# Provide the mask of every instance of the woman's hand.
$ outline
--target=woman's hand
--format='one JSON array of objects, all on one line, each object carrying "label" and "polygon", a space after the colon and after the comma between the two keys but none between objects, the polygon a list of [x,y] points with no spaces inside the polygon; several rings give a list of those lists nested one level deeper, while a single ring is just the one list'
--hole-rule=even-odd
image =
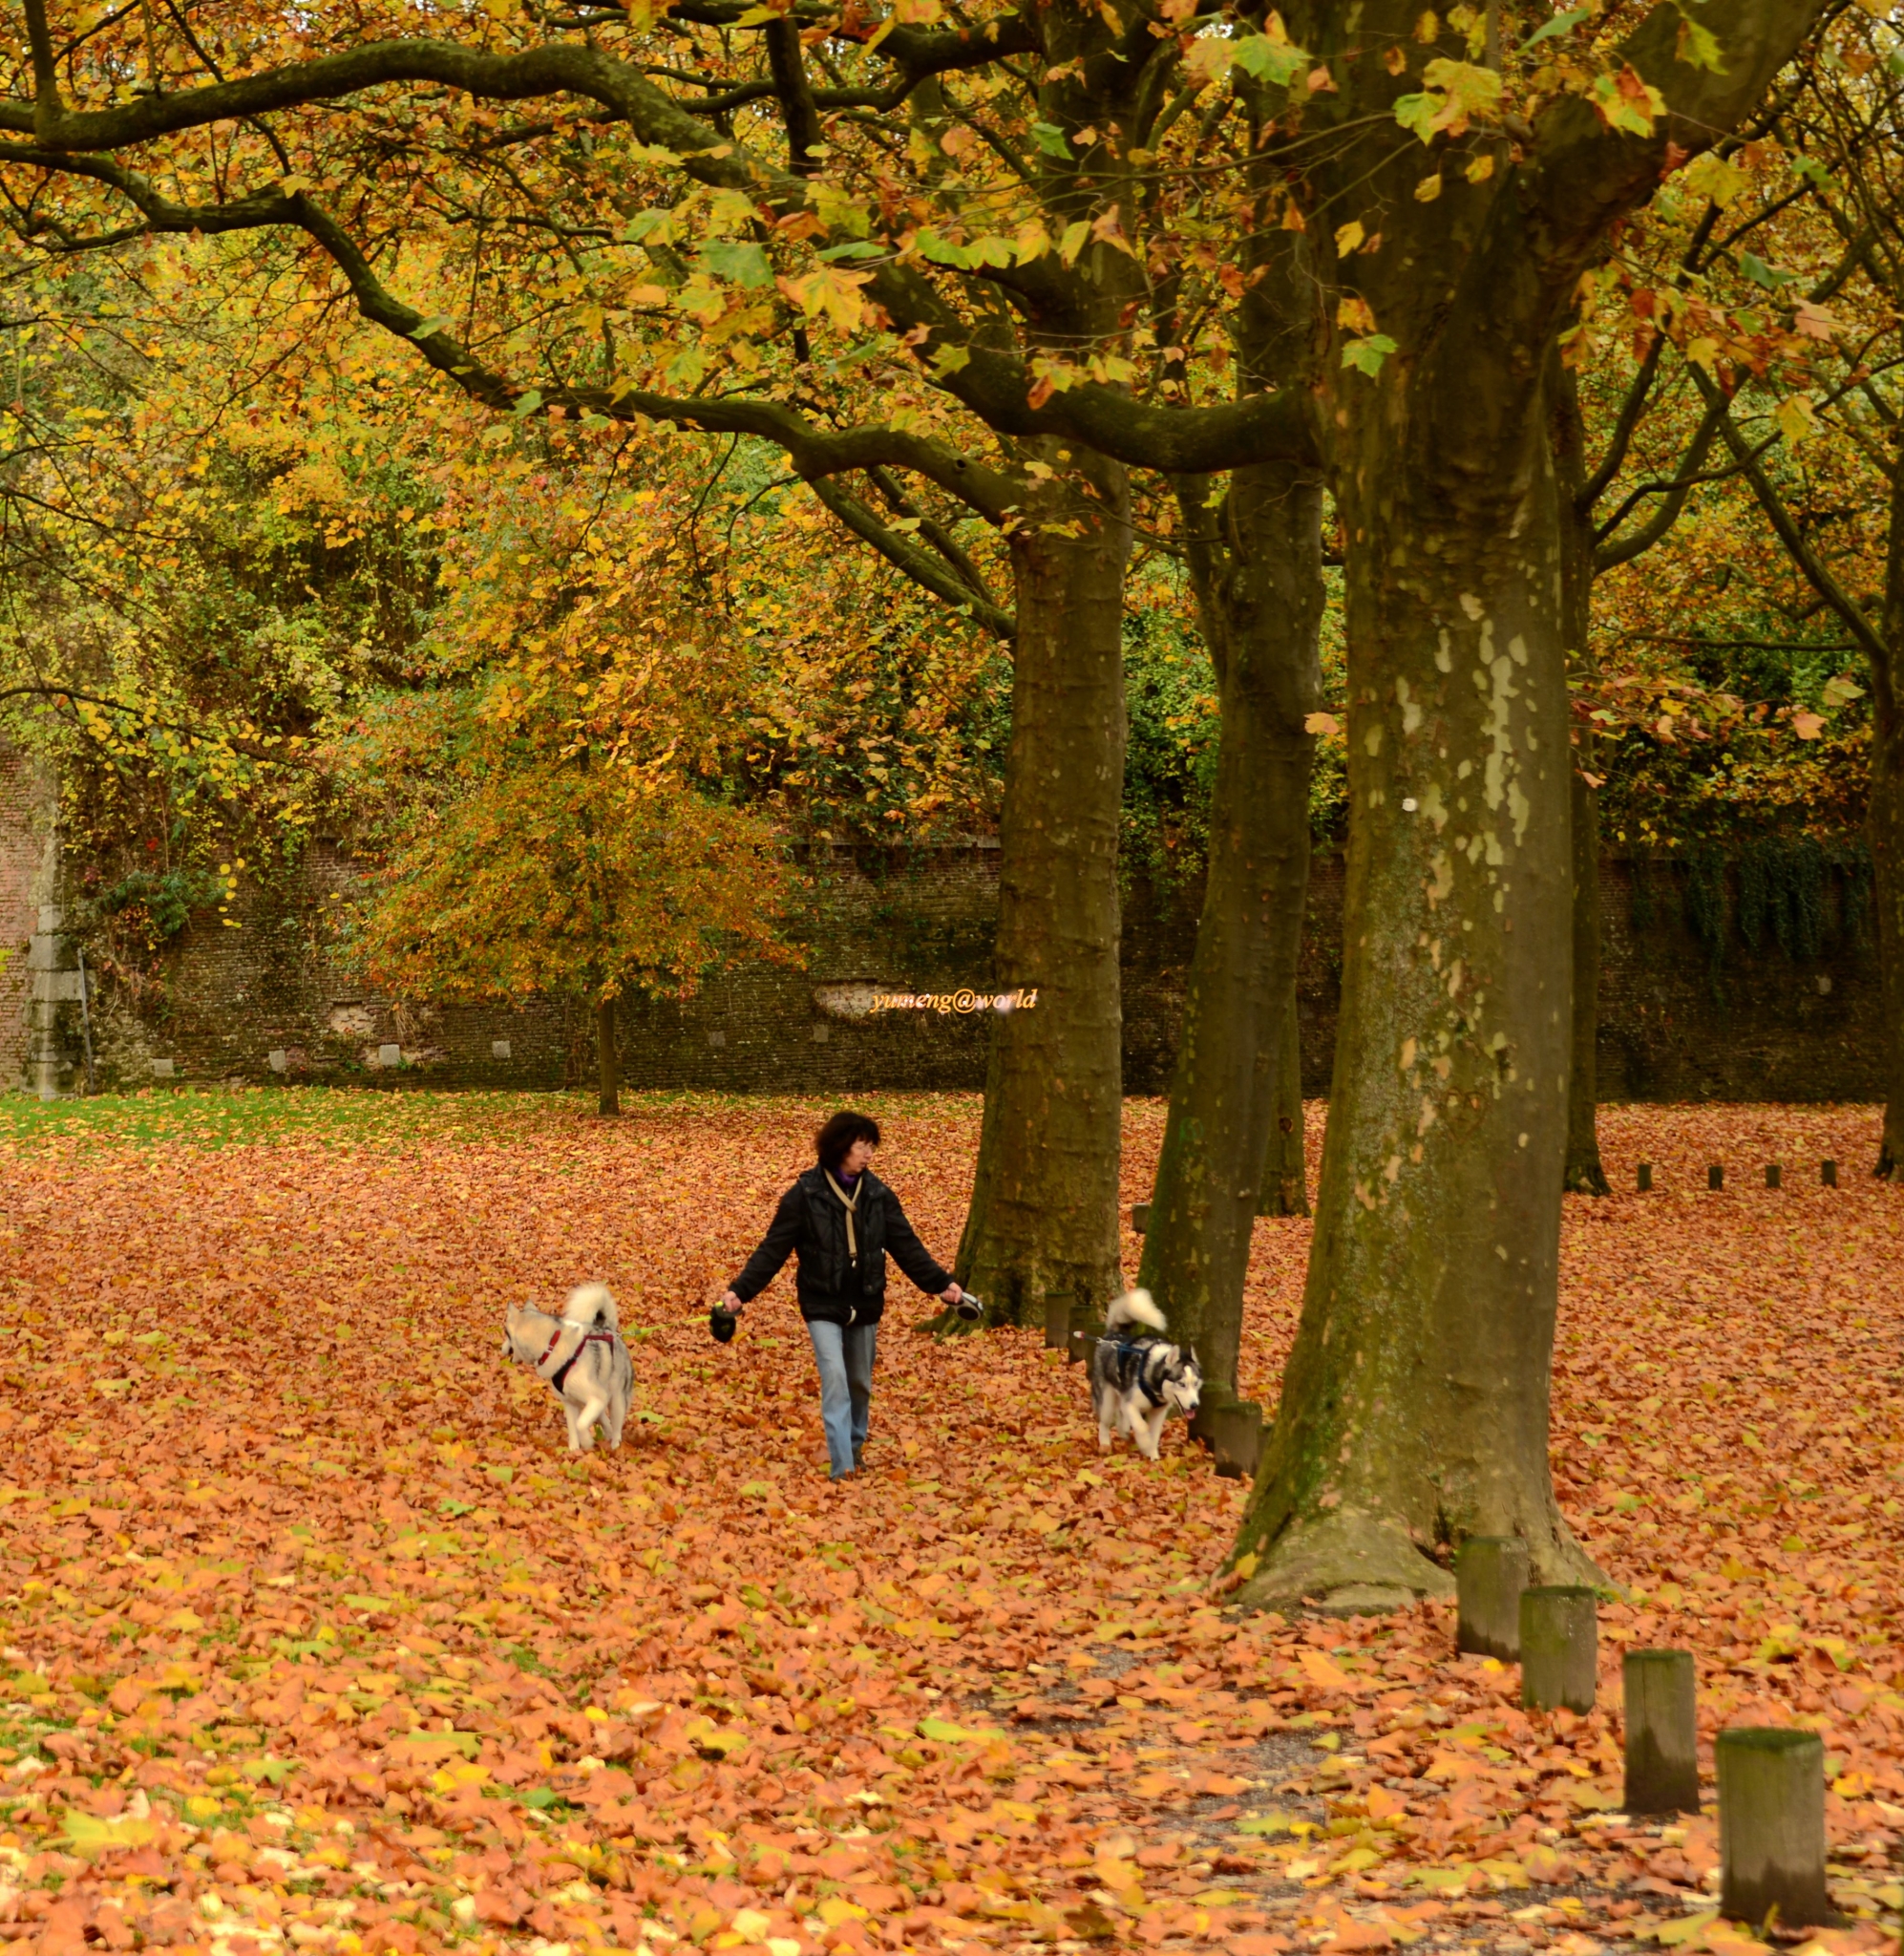
[{"label": "woman's hand", "polygon": [[940,1301],[951,1306],[958,1305],[964,1293],[959,1284],[955,1282],[940,1294]]},{"label": "woman's hand", "polygon": [[745,1306],[732,1289],[728,1289],[721,1299],[722,1308],[729,1312],[736,1315],[744,1310]]}]

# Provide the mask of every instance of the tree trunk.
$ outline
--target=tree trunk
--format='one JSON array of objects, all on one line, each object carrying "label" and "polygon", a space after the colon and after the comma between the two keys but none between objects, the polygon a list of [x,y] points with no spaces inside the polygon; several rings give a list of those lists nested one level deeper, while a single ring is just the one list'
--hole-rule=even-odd
[{"label": "tree trunk", "polygon": [[[1323,604],[1320,480],[1283,468],[1256,467],[1236,472],[1213,548],[1190,551],[1200,619],[1218,673],[1221,719],[1205,896],[1193,957],[1170,1104],[1139,1276],[1164,1310],[1174,1341],[1195,1348],[1203,1365],[1206,1406],[1234,1399],[1243,1288],[1262,1169],[1280,1102],[1283,1022],[1291,1005],[1310,851],[1308,804],[1313,741],[1303,723],[1321,697],[1318,637]],[[1194,533],[1205,491],[1201,478],[1179,491],[1188,528]]]},{"label": "tree trunk", "polygon": [[1904,1179],[1904,713],[1900,713],[1898,661],[1904,657],[1904,455],[1893,472],[1882,629],[1887,657],[1872,657],[1873,724],[1866,838],[1872,857],[1886,1042],[1886,1103],[1879,1157],[1873,1172],[1880,1179]]},{"label": "tree trunk", "polygon": [[599,1090],[598,1114],[603,1116],[617,1116],[620,1112],[619,1101],[620,1070],[616,1035],[616,1003],[611,997],[599,1000],[597,1010],[597,1045]]},{"label": "tree trunk", "polygon": [[1263,1607],[1317,1597],[1328,1607],[1395,1607],[1455,1586],[1432,1552],[1471,1533],[1526,1538],[1538,1582],[1580,1581],[1596,1573],[1556,1510],[1548,1463],[1548,1423],[1571,1024],[1570,754],[1556,501],[1538,390],[1467,356],[1465,399],[1409,384],[1406,367],[1343,394],[1338,493],[1346,540],[1350,830],[1345,893],[1343,988],[1328,1130],[1302,1317],[1238,1553],[1257,1557],[1240,1600]]},{"label": "tree trunk", "polygon": [[1592,734],[1584,734],[1575,755],[1571,778],[1573,882],[1572,942],[1574,993],[1568,1116],[1562,1181],[1566,1191],[1598,1197],[1612,1192],[1599,1155],[1597,1127],[1597,1051],[1601,918],[1599,864],[1600,837],[1597,788],[1582,776],[1581,768],[1593,766]]},{"label": "tree trunk", "polygon": [[1051,455],[1047,461],[1087,476],[1096,495],[1087,498],[1060,481],[1028,497],[1025,521],[1012,538],[1018,627],[1004,806],[995,976],[1000,989],[1036,991],[1036,1002],[994,1021],[974,1190],[955,1268],[958,1279],[985,1300],[993,1323],[1043,1323],[1047,1307],[1099,1312],[1121,1286],[1117,1213],[1121,1104],[1118,851],[1126,726],[1122,650],[1123,585],[1132,541],[1128,488],[1117,465]]},{"label": "tree trunk", "polygon": [[[1591,778],[1596,757],[1591,721],[1575,724],[1571,781],[1573,904],[1572,909],[1573,993],[1572,1052],[1563,1187],[1572,1192],[1604,1197],[1611,1190],[1600,1160],[1597,1130],[1597,1051],[1600,946],[1600,840],[1597,790]],[[1561,621],[1569,670],[1577,681],[1590,682],[1597,673],[1590,637],[1596,543],[1594,514],[1586,486],[1585,431],[1575,374],[1555,356],[1549,363],[1549,423],[1558,500]]]},{"label": "tree trunk", "polygon": [[1285,997],[1280,1039],[1280,1056],[1278,1070],[1276,1117],[1270,1133],[1257,1208],[1259,1217],[1307,1217],[1310,1213],[1306,1182],[1306,1161],[1301,1071],[1300,1014],[1294,984]]}]

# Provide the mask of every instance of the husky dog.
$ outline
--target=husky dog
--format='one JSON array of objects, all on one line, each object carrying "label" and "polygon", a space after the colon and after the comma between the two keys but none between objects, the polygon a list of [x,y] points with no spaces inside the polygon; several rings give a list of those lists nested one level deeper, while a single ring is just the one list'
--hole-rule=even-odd
[{"label": "husky dog", "polygon": [[1105,1333],[1095,1342],[1089,1370],[1101,1451],[1110,1451],[1119,1426],[1127,1427],[1140,1452],[1149,1459],[1157,1460],[1162,1425],[1173,1409],[1192,1417],[1198,1408],[1202,1376],[1196,1356],[1153,1334],[1166,1329],[1165,1320],[1147,1289],[1136,1289],[1113,1301],[1107,1314]]},{"label": "husky dog", "polygon": [[631,1394],[633,1365],[620,1333],[615,1303],[607,1287],[598,1282],[572,1289],[560,1318],[525,1306],[508,1308],[501,1355],[531,1366],[562,1400],[571,1450],[580,1453],[593,1446],[593,1431],[599,1424],[612,1449],[619,1446]]}]

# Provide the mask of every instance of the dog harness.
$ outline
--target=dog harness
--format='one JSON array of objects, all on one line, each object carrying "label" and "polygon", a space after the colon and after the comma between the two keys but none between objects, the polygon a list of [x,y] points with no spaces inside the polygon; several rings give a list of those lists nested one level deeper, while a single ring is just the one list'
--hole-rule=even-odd
[{"label": "dog harness", "polygon": [[1153,1387],[1146,1374],[1146,1359],[1149,1351],[1156,1347],[1156,1340],[1136,1341],[1102,1336],[1096,1341],[1100,1350],[1109,1348],[1112,1355],[1113,1376],[1120,1391],[1129,1391],[1133,1382],[1153,1407],[1163,1407],[1166,1403],[1160,1386]]},{"label": "dog harness", "polygon": [[[613,1347],[619,1340],[615,1332],[567,1320],[559,1320],[548,1345],[535,1366],[538,1374],[544,1377],[554,1391],[560,1393],[568,1373],[589,1344],[600,1342]],[[585,1334],[571,1354],[551,1373],[542,1373],[542,1367],[547,1364],[559,1346],[563,1330],[571,1329],[582,1330]]]}]

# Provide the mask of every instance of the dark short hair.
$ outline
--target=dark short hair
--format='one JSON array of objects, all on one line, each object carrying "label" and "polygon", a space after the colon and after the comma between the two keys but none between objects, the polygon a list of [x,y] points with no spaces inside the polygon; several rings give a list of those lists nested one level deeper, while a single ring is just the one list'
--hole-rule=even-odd
[{"label": "dark short hair", "polygon": [[839,1111],[830,1116],[814,1136],[814,1149],[820,1164],[830,1170],[838,1167],[856,1141],[864,1140],[876,1148],[882,1142],[879,1125],[871,1116],[852,1111]]}]

